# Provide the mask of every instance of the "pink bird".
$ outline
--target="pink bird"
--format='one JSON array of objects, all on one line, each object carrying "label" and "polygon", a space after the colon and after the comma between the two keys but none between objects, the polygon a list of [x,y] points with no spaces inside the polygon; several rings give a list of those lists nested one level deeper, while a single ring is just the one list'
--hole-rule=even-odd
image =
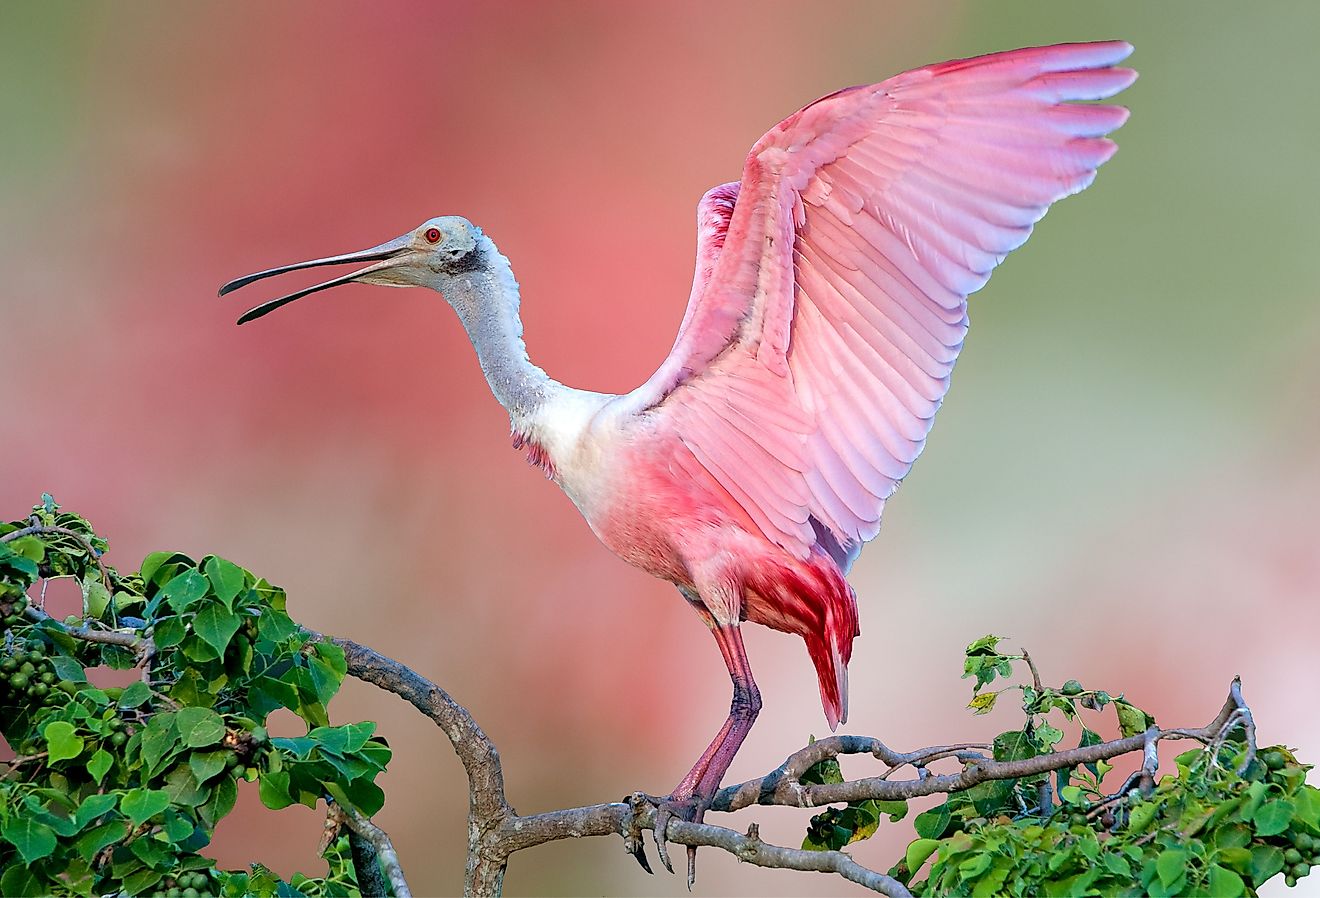
[{"label": "pink bird", "polygon": [[220,295],[267,276],[315,266],[366,261],[367,267],[255,307],[238,320],[247,322],[309,293],[351,281],[434,288],[453,306],[469,335],[490,388],[509,414],[515,443],[567,493],[602,542],[628,562],[675,585],[712,632],[733,682],[733,702],[724,726],[670,795],[657,801],[656,841],[666,867],[665,831],[672,816],[699,822],[762,706],[739,630],[745,620],[802,637],[817,673],[824,713],[832,729],[847,719],[847,665],[859,630],[856,598],[845,577],[863,544],[877,535],[885,505],[923,448],[968,327],[967,299],[1010,251],[1022,245],[1052,202],[1086,188],[1117,147],[1103,136],[1122,125],[1129,114],[1120,106],[1070,103],[1110,97],[1132,84],[1137,73],[1116,66],[1133,48],[1115,41],[1017,50],[919,68],[874,85],[849,88],[824,97],[785,119],[754,144],[739,180],[712,188],[697,205],[697,265],[687,310],[671,353],[647,383],[622,396],[565,387],[528,360],[519,315],[519,290],[509,263],[489,237],[463,217],[442,216],[372,249],[270,269],[226,283]]}]

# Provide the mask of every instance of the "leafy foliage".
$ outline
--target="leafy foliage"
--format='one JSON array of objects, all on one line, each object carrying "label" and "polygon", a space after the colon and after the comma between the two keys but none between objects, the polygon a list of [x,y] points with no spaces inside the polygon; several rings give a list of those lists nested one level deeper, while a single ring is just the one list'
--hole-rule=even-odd
[{"label": "leafy foliage", "polygon": [[[1050,774],[987,782],[948,795],[942,803],[914,817],[915,835],[902,860],[889,871],[919,896],[1041,895],[1046,896],[1254,896],[1263,882],[1282,874],[1290,887],[1320,864],[1320,790],[1305,783],[1307,770],[1286,747],[1267,747],[1238,774],[1249,756],[1245,738],[1236,730],[1220,743],[1179,754],[1176,773],[1143,785],[1133,777],[1110,796],[1103,783],[1112,768],[1103,761]],[[1081,746],[1103,742],[1081,715],[1112,709],[1124,737],[1146,732],[1155,719],[1123,698],[1069,680],[1056,689],[1033,683],[984,692],[994,681],[1012,676],[1014,664],[1028,659],[999,652],[1001,637],[987,636],[967,646],[963,676],[976,678],[970,709],[986,714],[1005,691],[1021,690],[1024,727],[999,734],[992,743],[995,760],[1012,761],[1057,752],[1066,737],[1063,727],[1076,728]],[[836,849],[875,833],[880,814],[852,804],[813,817],[803,848]],[[842,782],[838,762],[830,758],[809,769],[802,782]]]},{"label": "leafy foliage", "polygon": [[[273,810],[299,802],[313,807],[327,796],[370,817],[385,799],[375,780],[390,759],[390,749],[367,722],[332,727],[326,708],[347,672],[342,649],[314,638],[287,616],[285,592],[227,560],[209,555],[199,562],[179,553],[153,553],[134,574],[121,575],[99,560],[107,545],[81,517],[64,512],[46,495],[29,520],[0,524],[0,619],[4,631],[0,663],[0,731],[18,756],[0,780],[0,893],[7,896],[128,894],[196,898],[207,895],[334,896],[357,892],[345,838],[333,839],[324,854],[330,869],[324,878],[295,877],[287,884],[257,864],[250,873],[220,871],[203,853],[218,822],[234,808],[240,779],[258,783],[260,799]],[[83,588],[84,614],[60,622],[31,607],[33,590],[52,577],[74,577]],[[266,717],[284,707],[305,721],[308,732],[295,738],[269,738]],[[140,669],[142,677],[126,687],[100,688],[88,681],[90,668]]]}]

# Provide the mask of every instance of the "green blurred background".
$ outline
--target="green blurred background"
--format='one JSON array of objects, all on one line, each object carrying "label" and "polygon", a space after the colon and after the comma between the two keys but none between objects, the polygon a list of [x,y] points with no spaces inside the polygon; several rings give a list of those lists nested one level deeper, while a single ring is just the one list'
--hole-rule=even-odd
[{"label": "green blurred background", "polygon": [[[1216,713],[1231,675],[1242,674],[1265,741],[1291,743],[1320,760],[1314,689],[1320,558],[1315,541],[1320,320],[1313,267],[1320,231],[1318,5],[1175,3],[307,4],[5,4],[0,7],[0,355],[3,359],[0,515],[17,518],[46,489],[112,537],[111,562],[131,570],[149,549],[225,554],[287,587],[298,620],[364,641],[433,677],[465,701],[502,749],[512,802],[525,812],[669,789],[724,717],[729,683],[705,630],[669,587],[630,569],[598,545],[569,503],[515,452],[452,313],[430,293],[348,286],[240,330],[232,322],[249,297],[216,300],[219,283],[259,267],[377,244],[436,214],[462,213],[484,227],[514,261],[533,359],[568,384],[623,392],[645,379],[669,349],[690,284],[695,201],[708,186],[737,177],[745,150],[773,123],[818,95],[941,59],[1062,40],[1130,39],[1142,79],[1121,98],[1133,111],[1118,153],[1087,193],[1062,203],[974,300],[972,333],[929,448],[851,576],[862,603],[848,728],[901,748],[991,735],[1012,722],[1007,709],[982,720],[961,709],[971,690],[958,676],[962,646],[991,630],[1029,647],[1047,674],[1126,693],[1167,724],[1200,725]],[[461,773],[444,740],[396,701],[354,685],[334,709],[338,720],[376,718],[396,749],[383,814],[419,894],[448,894],[461,884],[464,806]],[[799,641],[753,627],[747,642],[767,706],[729,778],[759,775],[824,727],[810,665]],[[684,894],[681,877],[645,877],[612,839],[550,845],[513,858],[508,894]],[[303,808],[269,814],[247,793],[215,844],[220,860],[315,872],[319,817]],[[820,876],[757,870],[703,851],[698,894],[835,894],[852,887]],[[805,813],[779,809],[743,813],[771,840],[800,840]],[[903,844],[904,824],[855,850],[883,870]]]}]

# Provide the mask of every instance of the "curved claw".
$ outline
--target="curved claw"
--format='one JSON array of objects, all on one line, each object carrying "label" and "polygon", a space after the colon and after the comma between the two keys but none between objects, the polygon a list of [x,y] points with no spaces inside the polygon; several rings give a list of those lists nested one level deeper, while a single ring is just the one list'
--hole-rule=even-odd
[{"label": "curved claw", "polygon": [[671,875],[674,871],[667,850],[667,827],[674,815],[671,803],[665,799],[656,804],[655,824],[653,831],[653,835],[658,855],[662,864]]},{"label": "curved claw", "polygon": [[625,837],[625,849],[630,853],[646,873],[653,875],[653,871],[646,856],[644,843],[641,833],[641,829],[637,821],[639,811],[642,805],[653,803],[652,799],[643,793],[638,792],[626,797],[624,801],[630,806],[630,816],[627,833]]},{"label": "curved claw", "polygon": [[[663,799],[650,799],[656,809],[653,836],[660,861],[669,873],[674,872],[667,848],[667,832],[670,821],[676,818],[688,822],[698,823],[702,821],[708,803],[695,796],[676,798],[671,796]],[[687,846],[687,876],[689,890],[695,882],[695,864],[696,846]]]}]

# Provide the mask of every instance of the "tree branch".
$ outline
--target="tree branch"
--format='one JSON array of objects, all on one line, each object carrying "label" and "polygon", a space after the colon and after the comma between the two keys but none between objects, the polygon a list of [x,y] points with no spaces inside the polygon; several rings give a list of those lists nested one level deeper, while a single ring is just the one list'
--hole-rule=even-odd
[{"label": "tree branch", "polygon": [[[754,805],[818,806],[871,799],[898,800],[961,791],[990,780],[1017,779],[1100,761],[1137,751],[1143,752],[1143,772],[1151,765],[1155,745],[1162,739],[1193,739],[1208,745],[1219,744],[1239,724],[1247,730],[1249,755],[1254,752],[1254,724],[1235,677],[1225,704],[1216,718],[1203,728],[1152,729],[1129,737],[1015,761],[998,761],[985,753],[991,747],[982,743],[949,744],[899,753],[874,738],[842,735],[819,740],[790,755],[779,767],[764,776],[720,790],[710,810],[732,812]],[[403,697],[442,727],[469,775],[469,852],[464,895],[499,895],[508,858],[515,852],[556,840],[619,834],[629,846],[640,844],[639,831],[654,828],[655,807],[643,801],[605,803],[523,816],[516,813],[506,800],[498,751],[465,708],[442,689],[405,666],[351,640],[334,639],[345,650],[349,674]],[[834,873],[891,898],[911,895],[904,885],[893,878],[862,866],[842,851],[809,851],[771,845],[761,840],[754,823],[745,835],[725,827],[674,820],[669,823],[668,840],[678,844],[719,848],[757,866]],[[870,754],[889,766],[882,775],[833,784],[802,784],[799,778],[817,762],[847,754]],[[965,765],[959,773],[931,775],[926,765],[950,757]],[[894,781],[888,777],[907,765],[916,769],[916,778]]]},{"label": "tree branch", "polygon": [[[1236,677],[1218,716],[1204,727],[1157,729],[1103,743],[1012,761],[996,761],[985,743],[958,743],[897,752],[876,738],[846,735],[823,738],[791,754],[779,767],[761,777],[719,790],[710,809],[731,813],[753,805],[783,805],[803,808],[869,800],[900,800],[961,791],[991,780],[1018,779],[1105,760],[1135,751],[1143,752],[1142,784],[1153,783],[1157,744],[1162,739],[1193,739],[1209,746],[1221,745],[1232,730],[1241,725],[1247,734],[1247,764],[1255,753],[1254,722]],[[514,852],[561,839],[618,834],[635,854],[640,851],[640,830],[654,829],[655,807],[645,800],[606,803],[521,816],[507,802],[498,750],[467,710],[447,692],[406,666],[350,639],[334,639],[309,631],[310,638],[330,641],[344,649],[348,674],[404,698],[443,730],[466,771],[469,786],[468,845],[464,895],[499,896],[508,859]],[[896,879],[863,866],[842,851],[810,851],[772,845],[761,840],[755,823],[743,834],[718,825],[671,820],[668,841],[685,845],[718,848],[756,866],[833,873],[890,898],[911,898],[908,889]],[[411,895],[389,836],[355,810],[339,808],[354,836],[355,861],[364,841],[377,856],[396,896]],[[888,766],[882,774],[839,783],[803,784],[800,777],[819,761],[851,754],[869,754]],[[66,629],[69,634],[85,641],[124,646],[145,654],[151,639],[130,630],[97,630],[86,624]],[[964,765],[958,773],[931,774],[927,765],[942,759],[955,759]],[[893,773],[909,765],[917,772],[913,779],[891,780]],[[29,607],[24,613],[36,622],[49,618],[45,613]]]},{"label": "tree branch", "polygon": [[[356,871],[375,869],[377,860],[393,891],[395,898],[412,898],[410,888],[403,874],[397,854],[388,835],[354,808],[336,804],[337,808],[350,832],[350,843]],[[363,857],[363,863],[359,864],[359,853],[366,854],[352,836],[356,836],[370,845],[371,860]],[[359,882],[359,887],[367,894],[368,883]],[[385,895],[383,889],[376,894]]]}]

